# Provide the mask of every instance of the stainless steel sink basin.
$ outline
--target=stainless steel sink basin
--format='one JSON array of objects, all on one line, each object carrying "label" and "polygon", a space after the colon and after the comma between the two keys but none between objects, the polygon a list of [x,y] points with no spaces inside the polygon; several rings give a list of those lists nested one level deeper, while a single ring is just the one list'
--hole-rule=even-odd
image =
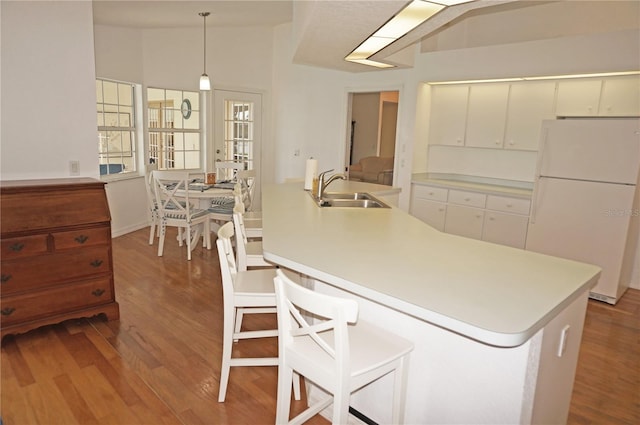
[{"label": "stainless steel sink basin", "polygon": [[380,200],[374,199],[327,199],[325,198],[319,202],[320,207],[331,207],[354,208],[391,208]]},{"label": "stainless steel sink basin", "polygon": [[329,200],[333,199],[348,200],[364,200],[375,199],[369,193],[359,192],[325,192],[323,199]]}]

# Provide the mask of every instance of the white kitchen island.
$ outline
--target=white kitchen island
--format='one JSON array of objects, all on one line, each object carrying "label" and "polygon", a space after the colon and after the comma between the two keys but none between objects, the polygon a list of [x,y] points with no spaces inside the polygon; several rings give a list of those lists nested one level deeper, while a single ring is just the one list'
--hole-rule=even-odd
[{"label": "white kitchen island", "polygon": [[[360,319],[375,323],[413,341],[416,348],[411,355],[405,421],[410,424],[491,424],[564,423],[567,417],[589,290],[597,282],[600,272],[598,267],[439,232],[399,209],[320,208],[299,183],[266,186],[263,195],[263,246],[265,259],[311,277],[315,290],[357,299],[360,306]],[[351,406],[378,423],[389,423],[391,398],[390,376],[354,393]],[[327,191],[367,191],[375,195],[390,195],[389,187],[356,182],[334,181]]]}]

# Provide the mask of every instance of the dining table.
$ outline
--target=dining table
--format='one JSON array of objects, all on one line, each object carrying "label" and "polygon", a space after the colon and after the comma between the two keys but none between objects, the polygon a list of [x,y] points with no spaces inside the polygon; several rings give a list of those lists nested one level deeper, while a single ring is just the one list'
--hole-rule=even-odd
[{"label": "dining table", "polygon": [[[207,184],[202,182],[201,180],[196,179],[190,183],[188,189],[188,198],[191,200],[198,200],[197,209],[210,209],[213,200],[220,198],[224,198],[233,197],[234,193],[233,187],[235,183],[231,181],[227,182],[222,182],[214,184]],[[176,195],[180,196],[187,197],[186,191],[182,190],[176,191]]]}]

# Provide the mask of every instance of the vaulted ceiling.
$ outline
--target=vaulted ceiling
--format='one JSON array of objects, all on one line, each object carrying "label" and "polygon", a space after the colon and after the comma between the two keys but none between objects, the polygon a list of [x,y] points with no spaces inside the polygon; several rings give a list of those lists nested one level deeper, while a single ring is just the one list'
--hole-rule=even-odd
[{"label": "vaulted ceiling", "polygon": [[[377,70],[368,66],[344,62],[344,57],[408,3],[408,0],[236,0],[191,1],[185,0],[107,1],[94,0],[94,24],[140,28],[162,28],[193,27],[203,25],[197,12],[210,11],[212,15],[207,20],[207,26],[274,26],[291,21],[295,43],[294,62],[302,64],[354,72]],[[419,47],[423,52],[519,42],[547,38],[640,28],[640,2],[608,0],[592,1],[476,0],[447,8],[402,38],[375,55],[371,59],[390,62],[400,67],[411,67],[415,49]]]}]

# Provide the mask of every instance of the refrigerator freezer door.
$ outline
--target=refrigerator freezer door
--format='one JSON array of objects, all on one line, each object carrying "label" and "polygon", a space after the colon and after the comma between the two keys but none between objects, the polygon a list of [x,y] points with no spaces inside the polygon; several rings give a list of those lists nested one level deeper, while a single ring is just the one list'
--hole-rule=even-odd
[{"label": "refrigerator freezer door", "polygon": [[640,119],[620,119],[568,119],[543,121],[541,147],[539,154],[538,176],[542,176],[630,184],[637,184],[640,162]]},{"label": "refrigerator freezer door", "polygon": [[528,229],[526,249],[555,256],[597,265],[603,269],[599,282],[590,292],[613,298],[614,303],[628,286],[629,282],[620,282],[626,242],[629,235],[629,228],[634,211],[630,209],[633,204],[635,186],[550,178],[540,178],[537,184],[531,219]]}]

